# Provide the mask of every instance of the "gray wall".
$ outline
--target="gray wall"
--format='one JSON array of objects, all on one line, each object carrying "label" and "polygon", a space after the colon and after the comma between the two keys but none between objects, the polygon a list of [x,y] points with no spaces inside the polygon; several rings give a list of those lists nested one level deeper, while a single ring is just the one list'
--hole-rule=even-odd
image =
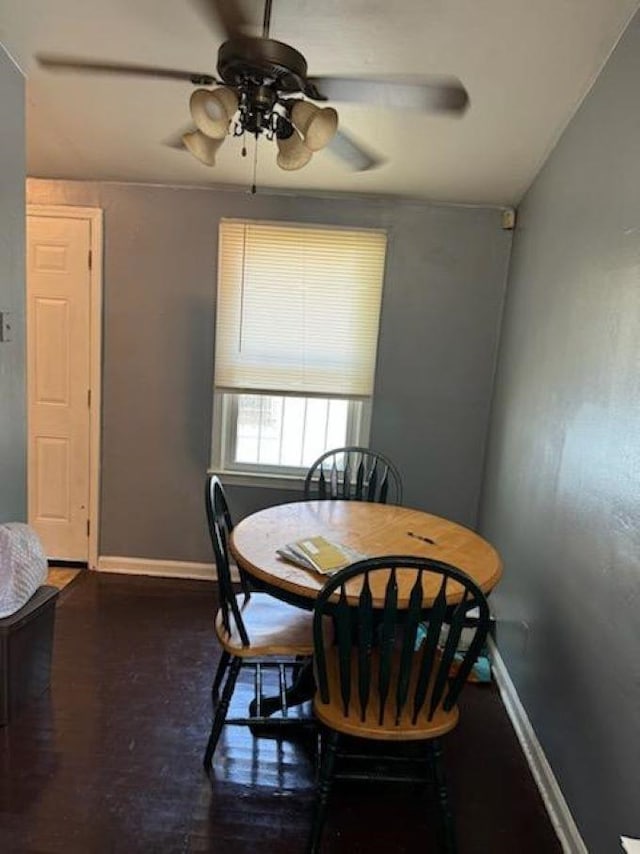
[{"label": "gray wall", "polygon": [[514,241],[481,517],[481,530],[501,550],[507,570],[493,598],[499,617],[498,638],[503,657],[589,848],[595,854],[619,851],[619,834],[640,837],[640,441],[640,57],[640,17],[636,16],[606,67],[524,200]]},{"label": "gray wall", "polygon": [[9,313],[12,341],[0,343],[0,522],[12,521],[26,521],[26,422],[25,377],[25,275],[24,271],[25,231],[25,189],[24,79],[0,44],[0,311]]},{"label": "gray wall", "polygon": [[[511,233],[501,230],[498,210],[440,206],[374,199],[325,198],[125,185],[31,180],[28,186],[28,201],[99,206],[105,210],[104,402],[103,419],[101,554],[187,560],[210,560],[202,503],[203,477],[209,461],[217,226],[222,215],[388,228],[389,242],[371,444],[393,458],[404,476],[407,502],[471,525],[475,524],[498,335]],[[299,496],[274,490],[236,487],[229,491],[234,515]]]}]

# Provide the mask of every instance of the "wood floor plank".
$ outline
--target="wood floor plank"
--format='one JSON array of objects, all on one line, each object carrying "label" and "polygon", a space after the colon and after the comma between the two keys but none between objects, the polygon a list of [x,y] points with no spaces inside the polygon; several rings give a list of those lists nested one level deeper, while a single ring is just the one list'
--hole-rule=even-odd
[{"label": "wood floor plank", "polygon": [[[5,854],[109,854],[212,852],[216,854],[303,854],[314,798],[313,743],[253,737],[245,727],[225,728],[216,756],[212,782],[200,768],[210,722],[210,684],[219,653],[213,630],[216,595],[214,583],[135,577],[85,572],[66,590],[58,605],[51,690],[22,710],[17,719],[0,731],[0,850]],[[561,850],[499,698],[493,686],[469,686],[464,699],[460,726],[445,741],[447,765],[456,812],[461,854],[558,854]],[[436,852],[433,801],[419,787],[339,783],[331,800],[323,850],[332,854]],[[243,704],[250,690],[242,687],[234,701]]]}]

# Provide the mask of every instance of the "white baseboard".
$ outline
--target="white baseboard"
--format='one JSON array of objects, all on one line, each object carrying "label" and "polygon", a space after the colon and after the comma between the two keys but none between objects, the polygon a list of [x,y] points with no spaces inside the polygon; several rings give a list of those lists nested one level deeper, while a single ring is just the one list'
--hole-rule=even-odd
[{"label": "white baseboard", "polygon": [[582,838],[557,781],[515,688],[504,662],[493,640],[489,638],[489,644],[494,674],[502,699],[550,818],[565,854],[588,854],[588,850]]},{"label": "white baseboard", "polygon": [[[182,578],[200,580],[217,580],[217,573],[215,564],[152,559],[112,556],[99,556],[97,567],[99,571],[126,574],[173,578]],[[237,569],[232,568],[232,579],[238,581]]]}]

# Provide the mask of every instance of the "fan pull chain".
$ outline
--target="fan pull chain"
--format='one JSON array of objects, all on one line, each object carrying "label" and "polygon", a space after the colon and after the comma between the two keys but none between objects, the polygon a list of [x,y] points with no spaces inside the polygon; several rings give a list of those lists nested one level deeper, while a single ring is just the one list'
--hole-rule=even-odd
[{"label": "fan pull chain", "polygon": [[256,195],[257,158],[258,152],[258,135],[256,132],[254,149],[253,168],[253,182],[251,186],[251,194]]}]

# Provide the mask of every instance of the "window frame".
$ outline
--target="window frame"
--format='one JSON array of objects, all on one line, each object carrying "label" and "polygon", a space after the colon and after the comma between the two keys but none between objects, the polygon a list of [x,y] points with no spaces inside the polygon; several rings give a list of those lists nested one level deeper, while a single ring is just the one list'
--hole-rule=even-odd
[{"label": "window frame", "polygon": [[[212,428],[212,461],[209,471],[224,476],[227,482],[248,485],[271,486],[277,488],[302,489],[307,470],[306,466],[296,467],[273,465],[258,463],[239,463],[234,460],[237,417],[237,396],[243,393],[214,388]],[[371,421],[372,398],[335,398],[349,402],[347,429],[345,445],[357,445],[368,446]],[[262,392],[250,391],[251,395],[262,394],[268,396],[309,398],[313,395],[303,394],[297,395],[280,392]],[[329,398],[320,395],[316,396],[324,400]]]},{"label": "window frame", "polygon": [[213,384],[211,450],[209,472],[223,475],[227,483],[303,490],[307,467],[293,467],[259,463],[238,463],[234,460],[237,431],[237,396],[243,394],[285,397],[332,399],[348,401],[348,421],[344,446],[355,445],[368,447],[375,387],[375,376],[378,357],[388,244],[388,230],[378,227],[333,225],[329,223],[312,223],[241,218],[222,218],[218,225],[218,266],[216,280],[216,294],[214,320],[214,328],[217,334],[221,268],[220,243],[221,228],[224,222],[261,226],[323,231],[368,232],[384,235],[382,254],[381,278],[379,284],[378,324],[376,331],[372,381],[366,394],[350,394],[345,387],[343,394],[334,394],[330,390],[301,392],[267,387],[244,388],[239,383],[235,388],[221,384],[217,387],[214,362],[214,380]]}]

